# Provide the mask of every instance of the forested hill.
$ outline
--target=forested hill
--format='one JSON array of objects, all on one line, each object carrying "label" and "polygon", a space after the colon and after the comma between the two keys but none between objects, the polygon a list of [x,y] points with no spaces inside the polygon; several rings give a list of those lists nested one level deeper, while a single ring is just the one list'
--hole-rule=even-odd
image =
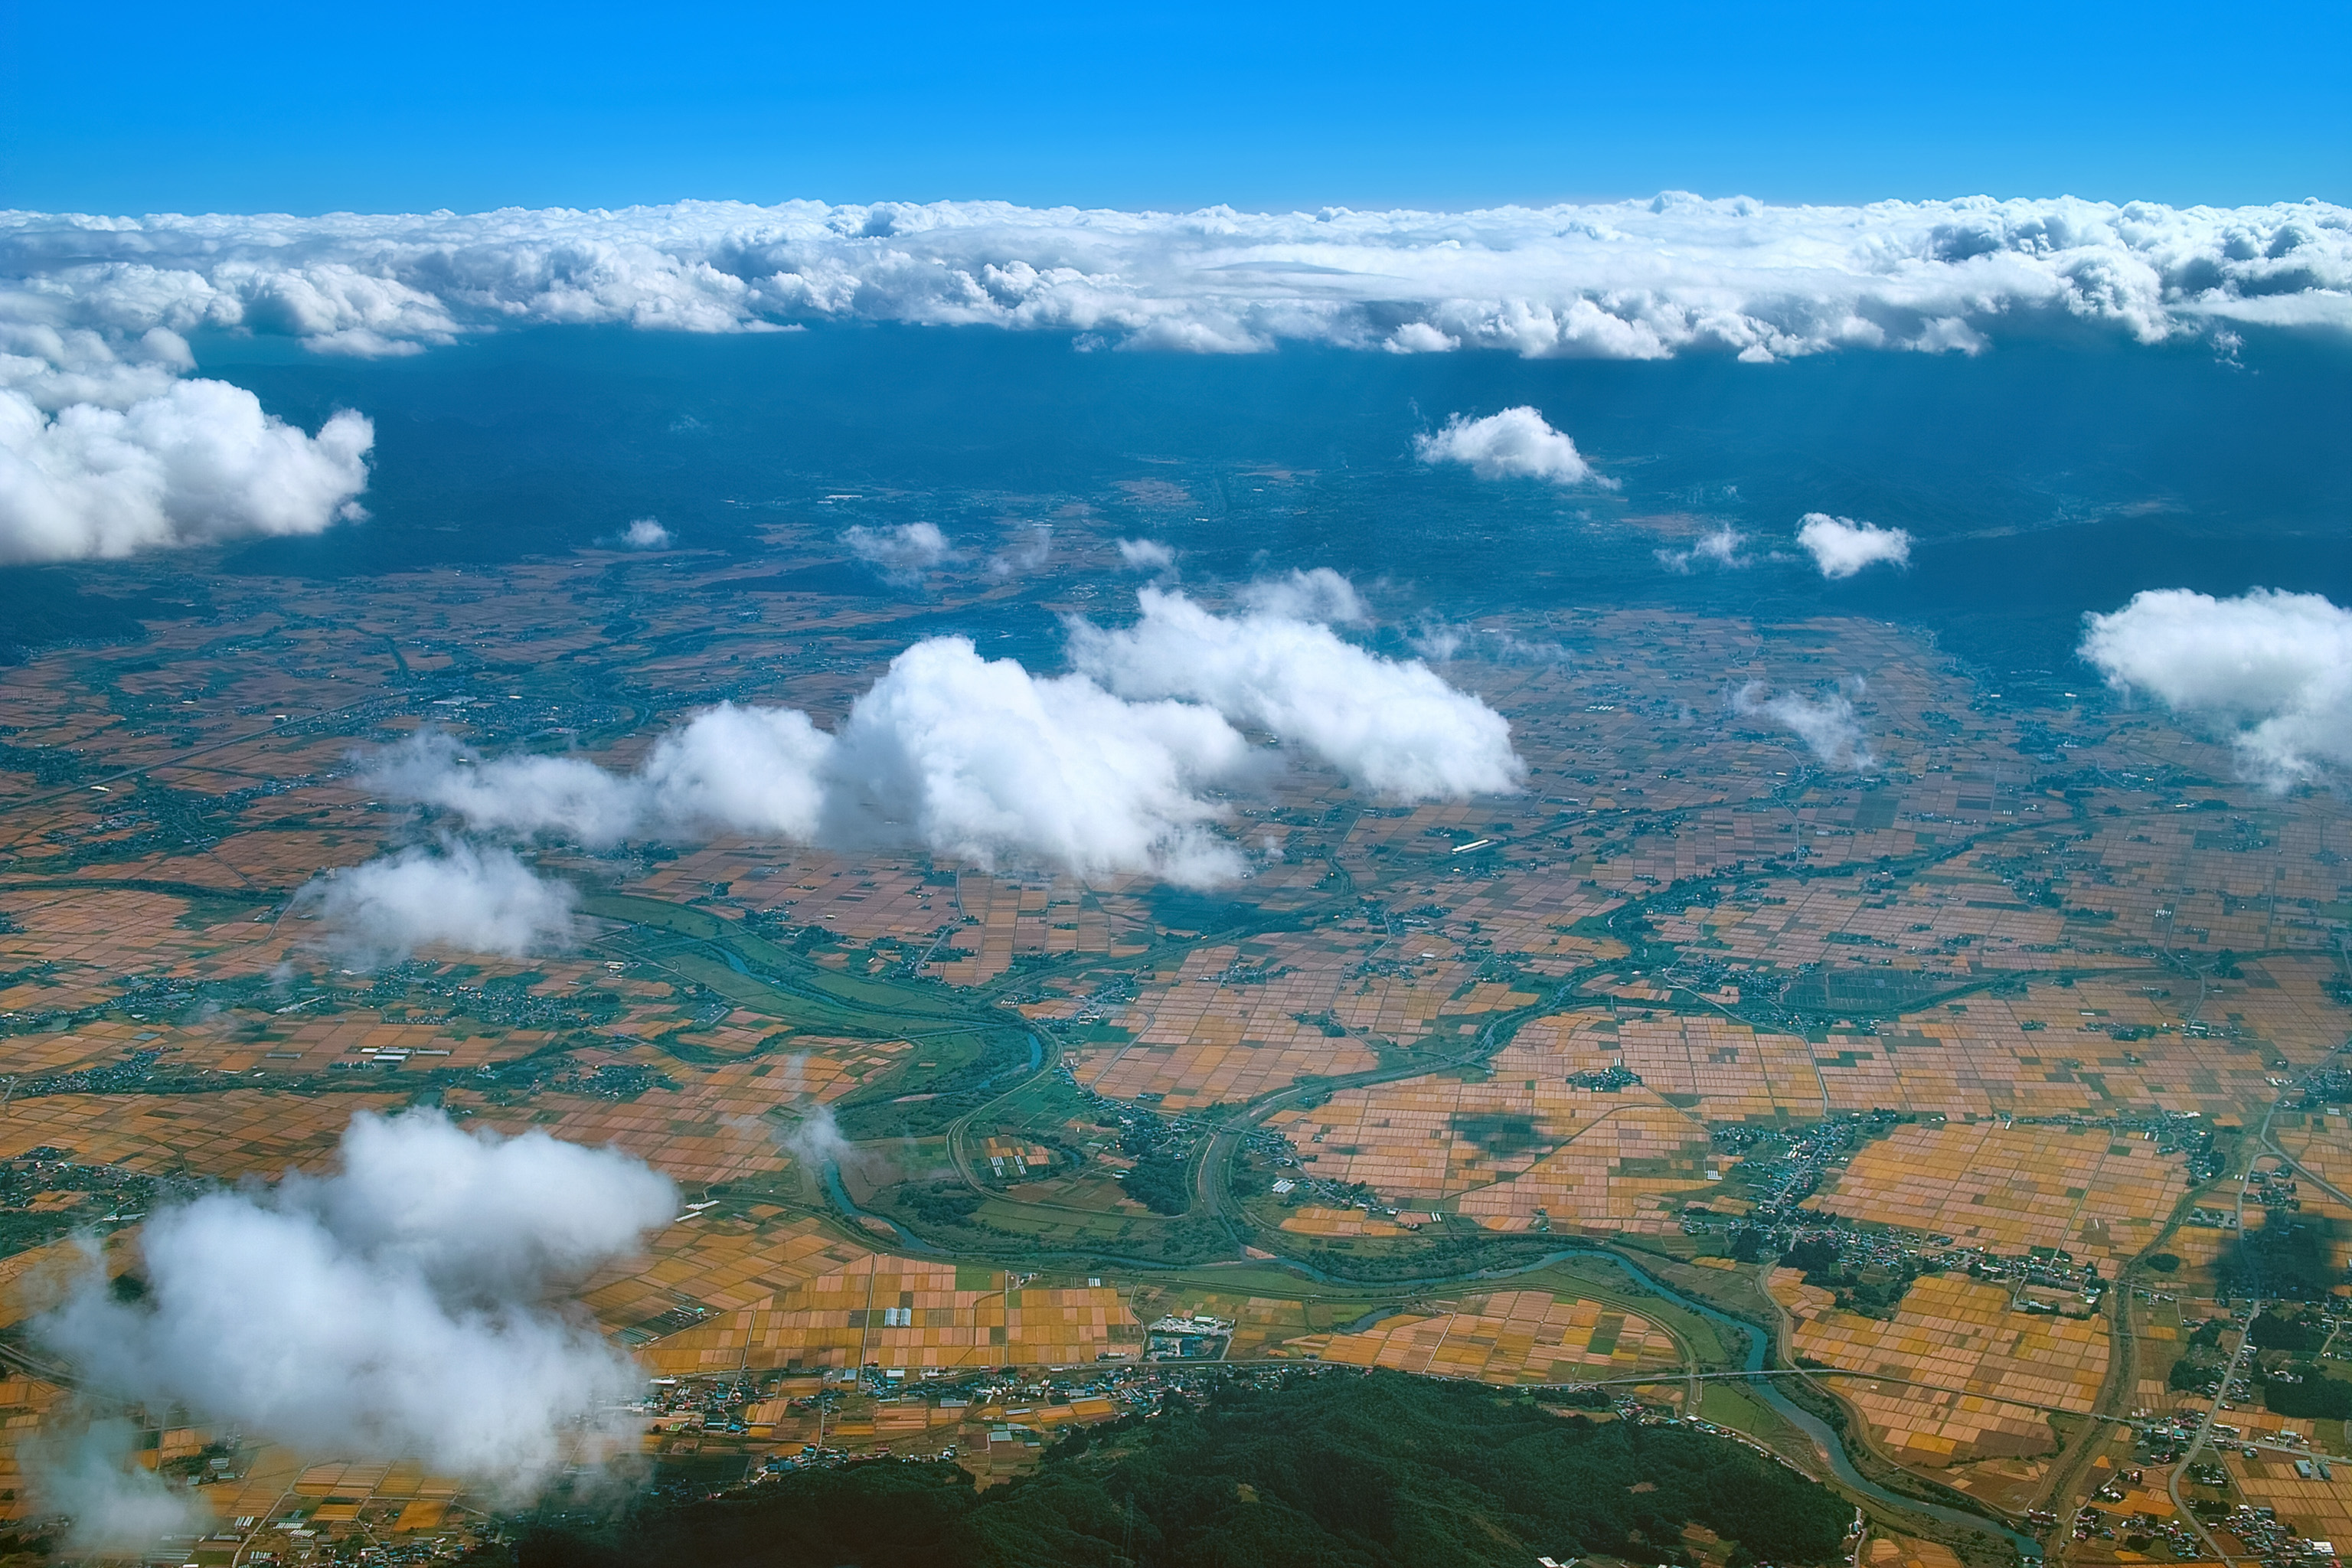
[{"label": "forested hill", "polygon": [[1561,1415],[1510,1391],[1402,1377],[1326,1373],[1265,1388],[1225,1386],[1205,1403],[1072,1434],[1051,1449],[1040,1473],[981,1494],[950,1465],[884,1462],[797,1475],[726,1499],[639,1512],[601,1538],[542,1531],[520,1546],[522,1568],[934,1568],[944,1563],[984,1568],[1528,1568],[1539,1554],[1561,1558],[1604,1554],[1648,1563],[1696,1563],[1683,1545],[1685,1526],[1696,1523],[1732,1542],[1729,1563],[1821,1563],[1837,1558],[1851,1510],[1835,1494],[1736,1443],[1687,1429]]}]

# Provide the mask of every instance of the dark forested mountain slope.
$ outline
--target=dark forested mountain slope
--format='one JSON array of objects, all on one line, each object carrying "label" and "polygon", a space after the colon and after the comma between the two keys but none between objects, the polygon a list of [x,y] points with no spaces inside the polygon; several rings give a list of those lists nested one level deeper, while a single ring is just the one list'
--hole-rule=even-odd
[{"label": "dark forested mountain slope", "polygon": [[950,1563],[1024,1568],[1393,1567],[1524,1568],[1538,1556],[1620,1555],[1644,1563],[1695,1561],[1683,1547],[1685,1527],[1695,1523],[1734,1543],[1730,1562],[1822,1563],[1836,1557],[1852,1510],[1832,1493],[1736,1443],[1686,1429],[1562,1415],[1509,1391],[1376,1375],[1323,1373],[1268,1388],[1223,1387],[1207,1401],[1073,1434],[1052,1449],[1040,1473],[982,1493],[950,1465],[880,1463],[795,1475],[726,1499],[640,1511],[602,1535],[542,1531],[522,1544],[524,1568],[827,1568]]}]

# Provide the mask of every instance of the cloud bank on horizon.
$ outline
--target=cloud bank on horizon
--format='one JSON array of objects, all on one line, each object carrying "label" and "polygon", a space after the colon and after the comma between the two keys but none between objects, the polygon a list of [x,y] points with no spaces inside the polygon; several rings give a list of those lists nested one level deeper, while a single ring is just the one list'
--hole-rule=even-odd
[{"label": "cloud bank on horizon", "polygon": [[1974,352],[2011,312],[2047,309],[2156,342],[2217,321],[2352,326],[2352,210],[2315,201],[2231,209],[1991,198],[1801,207],[1667,193],[1649,201],[1460,212],[1170,213],[1031,208],[998,202],[755,205],[700,202],[608,211],[508,209],[481,215],[108,216],[0,213],[0,317],[16,328],[128,341],[153,329],[241,328],[295,336],[323,353],[396,355],[503,325],[596,323],[694,331],[757,331],[818,320],[877,320],[1097,332],[1139,346],[1234,353],[1298,339],[1360,347],[1491,347],[1525,354],[1654,359],[1698,346],[1763,359],[1863,347]]},{"label": "cloud bank on horizon", "polygon": [[[339,414],[310,434],[266,415],[249,393],[190,374],[188,334],[211,329],[286,335],[321,353],[370,357],[415,353],[476,333],[533,324],[608,324],[697,333],[776,331],[823,321],[874,321],[1064,331],[1114,346],[1202,353],[1257,353],[1288,341],[1421,353],[1481,348],[1526,355],[1655,360],[1695,350],[1766,362],[1844,349],[1980,353],[2014,320],[2063,321],[2146,344],[2247,323],[2352,331],[2352,209],[2316,202],[2230,209],[1991,198],[1810,208],[1670,193],[1644,202],[1464,212],[1139,213],[967,203],[852,205],[691,203],[615,211],[506,210],[480,215],[105,216],[0,212],[0,563],[89,558],[244,536],[317,532],[347,515],[364,485],[373,430],[361,414]],[[1518,471],[1489,427],[1477,449],[1444,453]],[[1583,476],[1572,447],[1540,477]],[[1470,439],[1483,420],[1440,438]]]}]

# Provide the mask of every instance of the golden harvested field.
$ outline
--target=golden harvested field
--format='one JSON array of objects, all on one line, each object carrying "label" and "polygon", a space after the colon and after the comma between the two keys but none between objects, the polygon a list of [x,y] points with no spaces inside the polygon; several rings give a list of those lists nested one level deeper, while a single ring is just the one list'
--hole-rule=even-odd
[{"label": "golden harvested field", "polygon": [[[2352,808],[2324,790],[2278,797],[2237,779],[2227,747],[2151,712],[2006,705],[1924,637],[1859,616],[1785,622],[1565,608],[1540,622],[1496,616],[1452,677],[1497,706],[1530,770],[1523,795],[1444,805],[1376,801],[1318,764],[1292,767],[1221,801],[1253,875],[1219,889],[741,838],[529,852],[585,893],[632,892],[753,931],[822,967],[1032,1019],[1097,1105],[1045,1075],[1003,1119],[974,1121],[961,1152],[987,1174],[991,1214],[1065,1203],[1119,1223],[1120,1118],[1239,1105],[1307,1080],[1425,1062],[1428,1069],[1272,1116],[1313,1181],[1369,1184],[1394,1216],[1325,1194],[1263,1219],[1255,1251],[1391,1258],[1446,1229],[1486,1250],[1543,1232],[1632,1235],[1735,1275],[1720,1234],[1684,1236],[1685,1205],[1738,1214],[1739,1163],[1713,1136],[1883,1108],[1924,1119],[1864,1145],[1810,1200],[1818,1210],[2012,1254],[2044,1246],[2112,1268],[2148,1244],[2184,1194],[2180,1162],[2126,1132],[2001,1124],[2004,1118],[2186,1113],[2242,1127],[2348,1033],[2337,952],[2352,915]],[[0,672],[1,1159],[47,1145],[140,1173],[233,1180],[322,1165],[351,1114],[431,1098],[479,1126],[617,1146],[655,1164],[698,1205],[583,1288],[597,1322],[653,1372],[677,1374],[1065,1365],[1129,1355],[1165,1310],[1234,1318],[1233,1360],[1307,1356],[1507,1384],[1675,1373],[1671,1339],[1641,1318],[1530,1289],[1365,1301],[1216,1293],[1211,1273],[1052,1276],[917,1256],[835,1215],[783,1141],[814,1106],[931,1100],[925,1038],[820,1036],[691,979],[667,939],[594,922],[579,945],[524,961],[435,949],[379,975],[347,970],[295,889],[448,826],[369,793],[349,760],[431,723],[487,752],[561,749],[626,767],[688,714],[719,699],[800,705],[831,724],[883,667],[902,616],[1001,605],[1003,584],[931,604],[733,590],[747,559],[611,553],[365,579],[242,579],[202,618],[156,622],[139,644],[61,647]],[[1919,1279],[1889,1323],[1851,1313],[1780,1276],[1802,1353],[1876,1375],[1833,1383],[1898,1455],[1969,1487],[2025,1489],[2051,1433],[2038,1404],[2083,1410],[2106,1365],[2104,1326],[2011,1311],[2006,1289],[1948,1274]],[[230,1519],[302,1506],[379,1536],[445,1527],[464,1501],[408,1467],[323,1467],[270,1449],[245,1480],[214,1489]],[[958,1442],[983,1480],[1035,1466],[1039,1430],[1113,1413],[1097,1401],[962,1409],[854,1396],[834,1437]],[[1824,771],[1787,731],[1723,716],[1726,682],[1810,689],[1836,662],[1870,676],[1853,701],[1877,765]],[[952,1184],[942,1123],[911,1126],[849,1161],[851,1195],[904,1217],[888,1181]],[[2274,1132],[2325,1180],[2352,1189],[2352,1121],[2286,1110]],[[62,1242],[0,1260],[0,1315],[21,1326],[76,1253]],[[21,1378],[0,1387],[10,1437],[35,1428],[59,1392]],[[1874,1536],[1866,1568],[1958,1568],[1938,1547]],[[152,1093],[39,1082],[152,1059]],[[813,1413],[777,1395],[760,1427],[779,1447],[813,1437]],[[2165,1405],[2166,1325],[2150,1325],[2136,1403]],[[776,514],[772,545],[830,551],[837,525]],[[2186,1227],[2165,1240],[2192,1280],[2228,1237]],[[2248,1472],[2247,1494],[2336,1520],[2268,1468]],[[90,1194],[26,1189],[27,1214],[100,1216]],[[1637,951],[1607,923],[1637,900],[1648,927]],[[1598,1093],[1568,1079],[1621,1066],[1640,1081]],[[1074,512],[1057,549],[1110,551]],[[103,567],[152,588],[181,569]],[[1506,1015],[1517,1029],[1488,1055],[1480,1032]],[[2338,1213],[2306,1180],[2305,1212]]]},{"label": "golden harvested field", "polygon": [[358,1094],[314,1098],[288,1097],[257,1090],[232,1090],[205,1097],[60,1095],[14,1101],[0,1110],[0,1158],[14,1157],[45,1145],[68,1149],[82,1163],[119,1164],[151,1174],[181,1173],[231,1180],[247,1174],[277,1175],[292,1167],[315,1164],[329,1155],[355,1111],[394,1110],[405,1097]]},{"label": "golden harvested field", "polygon": [[1962,1561],[1951,1548],[1937,1542],[1874,1532],[1866,1544],[1864,1561],[1868,1568],[1963,1568]]},{"label": "golden harvested field", "polygon": [[1813,1200],[1822,1209],[1870,1223],[1906,1226],[2009,1254],[2043,1246],[2104,1260],[2132,1258],[2150,1241],[2186,1188],[2180,1161],[2160,1156],[2145,1138],[2122,1139],[2099,1129],[2011,1126],[1987,1121],[1907,1124],[1863,1147],[1843,1173]]},{"label": "golden harvested field", "polygon": [[653,1241],[653,1260],[625,1276],[592,1281],[585,1299],[604,1323],[625,1340],[638,1340],[638,1358],[657,1372],[680,1374],[827,1367],[971,1368],[1021,1363],[1091,1363],[1114,1346],[1139,1347],[1141,1332],[1117,1288],[1036,1288],[1003,1272],[872,1253],[826,1237],[809,1221],[752,1230],[681,1226]]},{"label": "golden harvested field", "polygon": [[1633,1376],[1654,1371],[1671,1374],[1682,1363],[1670,1335],[1637,1315],[1611,1310],[1595,1302],[1563,1300],[1545,1291],[1504,1291],[1466,1299],[1454,1310],[1433,1315],[1400,1315],[1358,1333],[1302,1337],[1284,1345],[1282,1354],[1313,1355],[1327,1363],[1384,1368],[1503,1384],[1573,1383]]},{"label": "golden harvested field", "polygon": [[1828,1292],[1805,1286],[1798,1270],[1780,1269],[1770,1278],[1774,1296],[1790,1310],[1795,1349],[1831,1366],[1934,1385],[1925,1389],[1839,1378],[1834,1390],[1861,1408],[1887,1446],[1919,1462],[1940,1464],[1998,1454],[2039,1452],[2051,1447],[2051,1431],[2039,1405],[2076,1413],[2091,1409],[2107,1368],[2108,1335],[2104,1317],[2077,1320],[2013,1310],[2008,1289],[1953,1274],[1924,1276],[1910,1287],[1891,1322],[1834,1310]]},{"label": "golden harvested field", "polygon": [[1394,1237],[1408,1234],[1408,1223],[1418,1224],[1422,1215],[1394,1218],[1353,1208],[1337,1208],[1307,1204],[1290,1212],[1281,1224],[1281,1228],[1295,1234],[1344,1238],[1363,1237]]},{"label": "golden harvested field", "polygon": [[1729,1164],[1711,1152],[1706,1130],[1692,1115],[1642,1086],[1609,1093],[1577,1088],[1568,1075],[1615,1062],[1614,1037],[1563,1019],[1544,1018],[1528,1023],[1483,1075],[1442,1075],[1340,1091],[1318,1108],[1278,1110],[1265,1124],[1287,1136],[1312,1177],[1369,1184],[1397,1207],[1451,1209],[1497,1230],[1527,1230],[1542,1219],[1554,1226],[1660,1230],[1673,1225],[1681,1202],[1706,1189]]}]

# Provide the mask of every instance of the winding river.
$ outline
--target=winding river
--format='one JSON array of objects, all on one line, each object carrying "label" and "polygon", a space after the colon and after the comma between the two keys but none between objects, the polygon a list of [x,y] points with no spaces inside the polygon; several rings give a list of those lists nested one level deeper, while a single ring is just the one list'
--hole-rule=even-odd
[{"label": "winding river", "polygon": [[[1983,1531],[2007,1539],[2027,1564],[2038,1564],[2043,1552],[2040,1542],[1990,1516],[1895,1493],[1862,1475],[1853,1462],[1839,1434],[1826,1423],[1789,1398],[1770,1378],[1759,1377],[1748,1381],[1748,1390],[1813,1441],[1826,1456],[1834,1474],[1849,1489],[1891,1507],[1924,1514],[1960,1528]],[[1579,1254],[1607,1258],[1645,1289],[1705,1319],[1723,1331],[1736,1332],[1747,1346],[1740,1370],[1756,1373],[1764,1370],[1768,1335],[1764,1330],[1690,1299],[1613,1253]]]},{"label": "winding river", "polygon": [[[1748,1389],[1790,1425],[1804,1434],[1824,1454],[1833,1474],[1849,1489],[1889,1508],[1923,1514],[1963,1530],[1980,1531],[2007,1540],[2028,1568],[2036,1568],[2043,1555],[2041,1542],[1991,1516],[1897,1493],[1864,1476],[1853,1463],[1839,1432],[1788,1397],[1769,1376],[1748,1380]],[[1573,1247],[1552,1253],[1522,1266],[1381,1283],[1404,1292],[1503,1279],[1538,1270],[1570,1258],[1602,1258],[1616,1266],[1639,1288],[1672,1302],[1714,1325],[1729,1342],[1745,1344],[1740,1370],[1754,1373],[1765,1370],[1769,1335],[1762,1329],[1688,1297],[1613,1252]],[[932,1257],[947,1256],[887,1218],[862,1210],[852,1202],[835,1163],[828,1162],[824,1170],[824,1185],[836,1209],[855,1221],[880,1223],[910,1249]],[[1343,1279],[1286,1258],[1280,1266],[1320,1283],[1359,1287],[1362,1282]]]}]

